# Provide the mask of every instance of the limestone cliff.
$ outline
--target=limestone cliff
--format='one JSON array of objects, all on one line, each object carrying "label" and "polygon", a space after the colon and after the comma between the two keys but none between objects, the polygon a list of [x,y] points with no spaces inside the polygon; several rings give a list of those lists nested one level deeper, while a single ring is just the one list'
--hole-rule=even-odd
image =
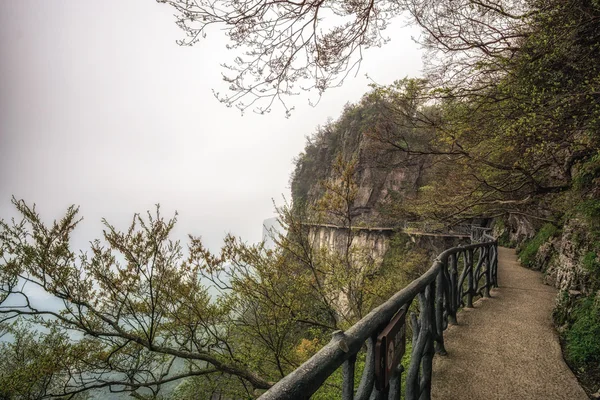
[{"label": "limestone cliff", "polygon": [[[391,228],[400,226],[407,217],[394,211],[394,206],[416,196],[419,187],[423,185],[427,178],[425,173],[428,160],[427,156],[408,158],[405,153],[375,139],[369,133],[377,113],[377,105],[370,102],[365,98],[357,104],[347,106],[339,119],[318,128],[315,134],[308,138],[305,150],[296,159],[296,167],[291,179],[293,205],[316,209],[328,190],[326,182],[334,182],[339,179],[339,163],[352,163],[350,204],[344,204],[347,212],[344,220],[327,213],[321,214],[319,223],[333,226],[315,226],[311,231],[313,245],[342,251],[347,243],[349,226],[359,227],[352,232],[352,246],[369,249],[373,261],[380,265],[390,247],[390,239],[394,234],[393,229],[373,230],[361,228],[376,227]],[[418,245],[433,251],[442,250],[445,243],[443,239],[419,241]]]},{"label": "limestone cliff", "polygon": [[344,161],[357,160],[353,180],[357,190],[352,203],[353,218],[356,223],[365,223],[369,225],[388,226],[398,222],[396,217],[386,212],[385,208],[391,201],[415,196],[425,177],[426,156],[409,160],[405,154],[371,138],[368,133],[372,105],[361,103],[358,105],[348,106],[338,121],[328,123],[325,127],[320,127],[314,135],[308,139],[305,149],[296,159],[296,167],[291,179],[292,196],[295,203],[314,204],[324,195],[323,181],[334,177],[334,163],[339,159]]},{"label": "limestone cliff", "polygon": [[536,255],[535,266],[545,273],[545,281],[563,291],[569,292],[573,295],[591,295],[596,286],[593,281],[595,280],[594,271],[588,260],[596,257],[593,247],[594,242],[588,224],[578,219],[571,219],[563,226],[562,233],[550,239],[541,245]]}]

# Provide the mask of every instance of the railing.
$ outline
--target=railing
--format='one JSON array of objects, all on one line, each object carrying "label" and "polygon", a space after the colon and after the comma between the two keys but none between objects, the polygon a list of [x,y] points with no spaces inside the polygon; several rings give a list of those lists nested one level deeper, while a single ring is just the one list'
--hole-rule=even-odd
[{"label": "railing", "polygon": [[[440,254],[429,270],[375,309],[347,330],[335,332],[331,341],[311,358],[277,383],[260,397],[261,400],[282,399],[309,399],[337,369],[342,368],[341,398],[345,400],[400,399],[402,366],[400,364],[406,341],[405,317],[409,315],[412,334],[412,349],[410,363],[406,372],[405,400],[430,399],[433,357],[435,352],[446,355],[443,333],[449,324],[456,324],[456,314],[460,307],[472,307],[476,296],[490,297],[490,288],[497,287],[498,250],[496,240],[483,231],[481,238],[484,242],[451,248]],[[357,389],[354,384],[357,356],[362,350],[366,351],[364,369]],[[418,306],[410,308],[416,298]]]},{"label": "railing", "polygon": [[469,224],[464,224],[448,225],[440,222],[422,221],[408,221],[404,223],[402,230],[407,233],[415,232],[433,234],[452,235],[465,236],[467,237],[471,236],[473,228],[477,228],[479,227]]},{"label": "railing", "polygon": [[490,234],[493,228],[489,228],[477,226],[471,226],[471,234],[470,232],[471,241],[475,243],[479,243],[487,241],[493,241],[494,239]]}]

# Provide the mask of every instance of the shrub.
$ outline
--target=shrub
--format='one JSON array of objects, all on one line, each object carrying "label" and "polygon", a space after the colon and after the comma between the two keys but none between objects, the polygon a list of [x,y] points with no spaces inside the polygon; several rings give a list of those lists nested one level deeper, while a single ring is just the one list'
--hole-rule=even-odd
[{"label": "shrub", "polygon": [[595,364],[600,363],[600,323],[600,308],[595,300],[595,296],[593,295],[585,298],[578,302],[573,312],[574,320],[573,324],[566,333],[566,347],[568,360],[580,368],[585,368],[589,364]]},{"label": "shrub", "polygon": [[516,244],[515,242],[510,240],[509,236],[510,236],[509,230],[504,221],[500,219],[495,220],[495,225],[494,229],[496,234],[500,234],[498,237],[498,244],[504,247],[515,248]]},{"label": "shrub", "polygon": [[596,252],[590,251],[584,257],[582,262],[584,270],[586,270],[589,274],[590,281],[592,291],[600,287],[600,260]]},{"label": "shrub", "polygon": [[558,228],[552,224],[547,223],[539,230],[533,238],[525,242],[523,247],[519,253],[519,257],[523,265],[530,268],[535,266],[535,259],[540,246],[552,237],[558,232]]}]

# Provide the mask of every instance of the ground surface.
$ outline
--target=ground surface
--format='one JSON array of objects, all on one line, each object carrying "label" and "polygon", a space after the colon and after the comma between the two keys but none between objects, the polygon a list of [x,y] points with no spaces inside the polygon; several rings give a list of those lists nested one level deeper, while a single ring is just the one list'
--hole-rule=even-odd
[{"label": "ground surface", "polygon": [[526,269],[519,265],[514,250],[499,248],[499,288],[492,291],[493,298],[479,300],[473,309],[465,309],[458,314],[459,326],[450,326],[445,333],[445,342],[448,356],[435,356],[434,362],[432,399],[531,399],[582,400],[589,399],[563,360],[558,338],[553,326],[551,316],[557,290],[543,284],[541,273]]}]

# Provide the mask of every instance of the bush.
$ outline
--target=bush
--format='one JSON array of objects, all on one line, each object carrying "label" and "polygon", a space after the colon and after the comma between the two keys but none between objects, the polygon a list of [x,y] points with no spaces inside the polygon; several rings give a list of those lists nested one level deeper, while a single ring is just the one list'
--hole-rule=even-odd
[{"label": "bush", "polygon": [[584,256],[582,264],[584,269],[589,273],[589,277],[591,285],[591,289],[594,290],[600,288],[600,259],[596,252],[590,251]]},{"label": "bush", "polygon": [[533,238],[525,242],[524,245],[519,253],[519,257],[522,264],[527,267],[531,268],[535,266],[535,259],[540,246],[552,237],[558,232],[558,228],[552,224],[547,223],[539,230]]},{"label": "bush", "polygon": [[574,364],[579,368],[584,368],[588,365],[592,365],[600,363],[600,327],[600,306],[593,295],[585,298],[578,302],[573,313],[574,317],[574,324],[566,331],[566,347],[568,360]]},{"label": "bush", "polygon": [[504,221],[500,219],[496,219],[494,223],[495,224],[494,228],[494,232],[498,237],[498,244],[503,247],[515,248],[516,244],[515,242],[510,240],[510,234],[509,229],[506,225]]}]

